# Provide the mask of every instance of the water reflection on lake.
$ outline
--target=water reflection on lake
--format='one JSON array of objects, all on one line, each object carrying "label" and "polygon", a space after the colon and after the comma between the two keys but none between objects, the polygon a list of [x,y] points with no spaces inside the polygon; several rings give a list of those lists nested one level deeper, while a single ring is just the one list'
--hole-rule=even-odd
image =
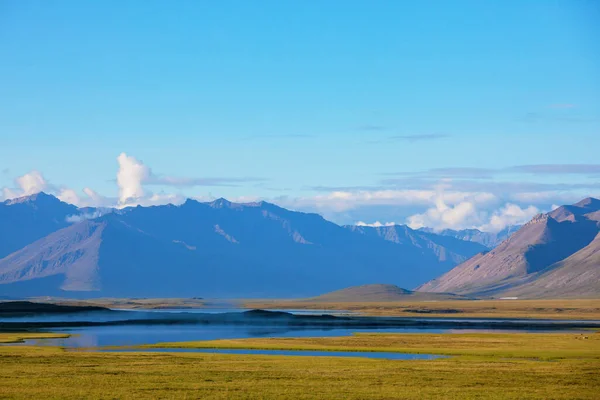
[{"label": "water reflection on lake", "polygon": [[[174,314],[185,317],[186,315],[192,317],[198,314],[215,314],[240,313],[248,311],[248,309],[232,308],[203,308],[199,309],[117,309],[107,312],[98,311],[90,312],[83,312],[64,314],[40,314],[10,317],[0,317],[0,322],[51,322],[74,321],[96,322],[101,321],[113,321],[126,320],[172,318]],[[325,314],[337,316],[347,315],[354,315],[352,312],[343,310],[286,310],[270,309],[267,311],[280,311],[298,315],[321,315]]]},{"label": "water reflection on lake", "polygon": [[[444,326],[433,324],[420,326],[392,327],[361,327],[292,325],[275,321],[264,324],[229,324],[213,323],[209,324],[179,323],[180,317],[185,320],[201,318],[200,314],[231,313],[247,311],[242,309],[204,309],[146,310],[36,315],[6,318],[0,318],[0,322],[69,322],[86,321],[93,322],[135,320],[143,319],[150,320],[163,319],[175,322],[160,324],[125,325],[88,326],[70,327],[51,327],[46,330],[57,333],[69,333],[71,337],[64,339],[29,340],[26,344],[50,345],[74,348],[112,346],[130,346],[171,342],[196,341],[229,339],[280,337],[321,337],[346,336],[357,333],[447,333],[486,332],[510,332],[499,324],[497,329],[482,326],[480,330],[468,327],[461,328],[446,318]],[[348,311],[318,310],[284,310],[290,313],[319,315],[323,314],[338,315],[351,315]],[[519,327],[517,332],[529,332],[554,331],[546,328],[542,330],[535,328],[535,320],[525,326]],[[410,318],[409,320],[436,321],[430,318]],[[551,324],[560,328],[561,321],[556,321]],[[469,321],[469,319],[456,319],[456,322]],[[173,313],[178,313],[177,318],[173,318]],[[476,318],[470,321],[484,321]],[[503,320],[510,322],[519,320]]]},{"label": "water reflection on lake", "polygon": [[446,331],[439,329],[345,329],[341,328],[331,329],[314,328],[310,329],[293,328],[286,326],[264,326],[216,325],[141,325],[139,326],[107,326],[60,329],[50,329],[56,333],[67,333],[74,336],[64,339],[41,339],[29,342],[29,344],[48,345],[56,345],[70,347],[128,346],[166,342],[202,341],[207,340],[276,337],[324,337],[349,336],[356,332],[372,333],[377,332],[400,333],[440,333]]}]

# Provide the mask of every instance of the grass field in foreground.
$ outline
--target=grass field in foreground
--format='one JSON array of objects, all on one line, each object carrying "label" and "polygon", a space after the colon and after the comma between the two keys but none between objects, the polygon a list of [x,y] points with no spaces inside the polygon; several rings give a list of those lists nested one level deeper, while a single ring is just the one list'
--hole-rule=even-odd
[{"label": "grass field in foreground", "polygon": [[531,358],[542,360],[551,360],[575,358],[583,358],[596,359],[600,363],[600,333],[591,332],[583,334],[574,333],[474,333],[440,334],[405,334],[363,333],[342,337],[265,338],[217,340],[209,341],[164,343],[143,347],[172,348],[206,348],[296,350],[390,352],[496,357]]},{"label": "grass field in foreground", "polygon": [[600,320],[600,299],[565,299],[561,300],[459,300],[437,301],[403,301],[381,302],[317,302],[305,300],[247,300],[242,303],[248,308],[342,310],[357,312],[364,315],[385,316],[421,317],[472,318],[515,318]]},{"label": "grass field in foreground", "polygon": [[67,334],[63,334],[47,333],[41,332],[39,333],[0,333],[0,344],[23,343],[25,339],[54,339],[67,338],[71,335]]},{"label": "grass field in foreground", "polygon": [[[600,360],[598,350],[600,333],[590,333],[585,340],[574,334],[546,335],[542,338],[539,334],[516,335],[508,334],[449,335],[442,341],[439,335],[360,335],[349,338],[327,338],[330,343],[321,343],[324,347],[341,346],[346,350],[355,349],[353,340],[362,340],[361,346],[373,349],[383,346],[398,346],[398,340],[409,340],[414,351],[454,349],[459,356],[434,360],[391,361],[362,358],[260,356],[191,353],[103,353],[67,352],[57,348],[18,346],[0,346],[0,398],[90,399],[227,399],[236,398],[259,399],[271,398],[286,399],[515,399],[597,399],[600,391]],[[554,351],[551,361],[514,357],[527,357],[542,347]],[[311,339],[288,339],[299,343],[293,347],[313,346]],[[257,346],[260,341],[247,339],[248,347]],[[485,348],[494,349],[492,353],[481,353]]]}]

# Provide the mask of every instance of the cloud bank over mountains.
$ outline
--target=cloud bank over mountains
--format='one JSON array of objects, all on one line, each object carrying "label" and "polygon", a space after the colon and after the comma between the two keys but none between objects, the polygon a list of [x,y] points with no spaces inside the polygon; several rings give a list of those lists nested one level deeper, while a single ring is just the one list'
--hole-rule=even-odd
[{"label": "cloud bank over mountains", "polygon": [[[523,165],[496,169],[460,167],[432,169],[420,172],[390,174],[373,186],[349,187],[305,187],[295,195],[266,196],[250,194],[229,199],[236,202],[247,202],[266,200],[294,210],[316,212],[337,223],[370,226],[387,226],[395,224],[407,224],[412,228],[429,227],[437,230],[474,228],[495,233],[508,226],[525,223],[538,213],[550,211],[557,204],[567,203],[586,196],[600,194],[600,164],[545,165]],[[227,187],[248,186],[248,191],[255,191],[269,179],[258,177],[183,177],[158,174],[140,160],[131,155],[122,153],[117,156],[116,195],[111,197],[101,194],[89,187],[78,190],[49,182],[41,171],[33,170],[14,179],[12,186],[0,189],[0,200],[11,199],[43,191],[54,194],[63,201],[81,207],[108,207],[121,208],[139,205],[181,204],[187,196],[181,191],[194,187]],[[543,181],[509,181],[501,179],[505,174],[521,176],[541,176]],[[547,182],[548,175],[569,176],[567,183],[559,181]],[[214,200],[213,195],[194,196],[194,198],[204,201]]]}]

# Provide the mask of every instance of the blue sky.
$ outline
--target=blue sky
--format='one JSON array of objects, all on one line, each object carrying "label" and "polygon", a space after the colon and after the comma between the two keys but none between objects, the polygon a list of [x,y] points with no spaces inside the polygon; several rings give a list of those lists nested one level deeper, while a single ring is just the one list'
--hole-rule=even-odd
[{"label": "blue sky", "polygon": [[185,197],[247,199],[266,199],[291,208],[319,212],[338,223],[408,222],[442,227],[491,226],[494,215],[506,223],[528,218],[533,213],[589,195],[600,195],[600,68],[600,3],[590,0],[460,1],[176,1],[104,1],[100,2],[15,0],[0,2],[0,187],[5,198],[45,189],[79,205],[149,204],[180,200]]}]

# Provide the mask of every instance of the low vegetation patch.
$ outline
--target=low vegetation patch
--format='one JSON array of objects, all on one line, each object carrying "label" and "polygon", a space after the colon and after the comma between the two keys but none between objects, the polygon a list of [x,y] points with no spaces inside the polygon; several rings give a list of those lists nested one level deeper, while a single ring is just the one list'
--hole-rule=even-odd
[{"label": "low vegetation patch", "polygon": [[27,340],[44,339],[58,339],[67,338],[71,335],[67,334],[46,333],[42,332],[38,333],[32,332],[15,332],[13,333],[0,333],[0,344],[19,343],[23,343]]},{"label": "low vegetation patch", "polygon": [[289,399],[486,399],[596,399],[600,389],[600,370],[599,334],[592,332],[584,334],[458,334],[438,335],[404,334],[398,335],[372,334],[335,338],[257,339],[204,342],[178,344],[187,347],[202,347],[209,342],[212,347],[277,348],[424,352],[438,354],[455,354],[450,358],[402,361],[361,358],[273,356],[194,353],[154,353],[134,352],[118,353],[70,352],[54,347],[0,345],[0,397],[10,399],[180,399],[262,399],[266,398]]},{"label": "low vegetation patch", "polygon": [[363,333],[345,337],[236,339],[192,342],[163,343],[142,347],[151,348],[207,348],[291,350],[343,351],[374,352],[391,352],[452,355],[457,356],[476,356],[551,360],[583,357],[600,360],[600,333],[590,332],[588,333],[475,333],[453,334],[409,334]]},{"label": "low vegetation patch", "polygon": [[410,316],[419,317],[426,313],[428,317],[456,317],[458,313],[461,318],[508,318],[543,319],[600,320],[600,299],[569,299],[567,300],[459,300],[425,301],[353,302],[319,302],[300,300],[283,300],[245,301],[244,306],[250,308],[334,310],[347,310],[364,315],[381,316]]}]

